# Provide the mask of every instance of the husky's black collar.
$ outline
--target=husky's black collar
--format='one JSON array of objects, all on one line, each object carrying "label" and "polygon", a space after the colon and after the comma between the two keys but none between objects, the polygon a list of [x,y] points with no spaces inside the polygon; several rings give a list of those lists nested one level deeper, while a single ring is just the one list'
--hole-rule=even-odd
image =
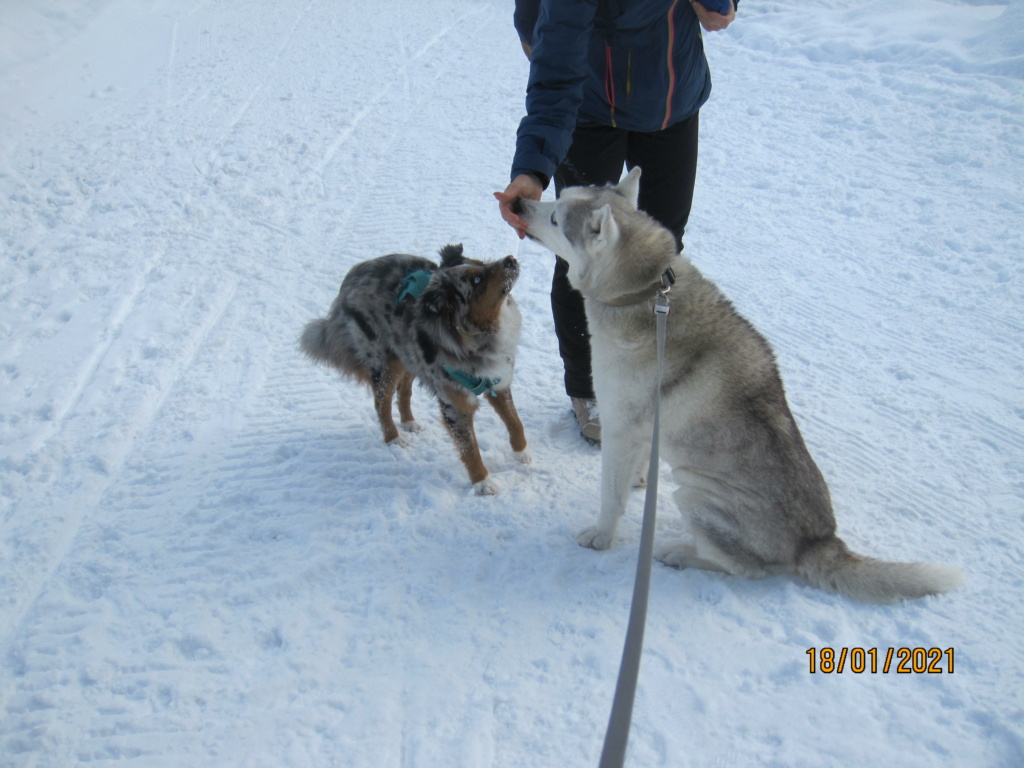
[{"label": "husky's black collar", "polygon": [[621,307],[642,303],[650,300],[661,293],[666,293],[670,290],[676,279],[674,271],[671,267],[664,271],[658,281],[641,290],[621,295],[603,303],[610,306]]}]

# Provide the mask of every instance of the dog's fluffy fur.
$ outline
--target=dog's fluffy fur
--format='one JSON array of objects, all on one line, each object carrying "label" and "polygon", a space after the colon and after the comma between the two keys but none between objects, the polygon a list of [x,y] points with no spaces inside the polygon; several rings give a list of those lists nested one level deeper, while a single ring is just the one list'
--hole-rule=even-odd
[{"label": "dog's fluffy fur", "polygon": [[957,586],[964,578],[957,568],[937,564],[884,562],[852,554],[837,533],[827,485],[809,453],[788,406],[772,350],[765,339],[736,311],[719,290],[679,253],[671,233],[636,207],[640,169],[636,168],[617,186],[567,188],[556,202],[518,201],[518,211],[528,224],[528,234],[568,261],[568,279],[584,295],[592,346],[594,388],[602,416],[602,503],[597,524],[578,535],[580,544],[602,550],[610,546],[630,488],[649,454],[656,372],[656,318],[651,308],[666,268],[673,268],[677,281],[671,291],[661,409],[661,454],[670,462],[679,485],[676,498],[694,539],[661,547],[657,556],[668,565],[719,570],[751,578],[783,573],[799,574],[816,586],[870,602],[885,602],[943,592]]},{"label": "dog's fluffy fur", "polygon": [[[392,417],[392,400],[397,390],[401,426],[404,431],[420,431],[411,409],[412,382],[417,378],[439,401],[444,422],[453,439],[477,493],[490,494],[497,492],[480,455],[473,422],[480,397],[490,402],[506,426],[515,458],[524,463],[529,461],[524,431],[510,392],[522,317],[510,292],[519,274],[518,264],[512,256],[489,264],[465,258],[461,244],[442,247],[440,265],[421,257],[396,253],[359,263],[348,272],[326,318],[310,321],[301,335],[300,347],[308,357],[338,369],[342,374],[370,386],[385,442],[406,445]],[[404,278],[417,271],[431,273],[420,296],[400,296]],[[476,378],[491,387],[478,396],[459,380]]]}]

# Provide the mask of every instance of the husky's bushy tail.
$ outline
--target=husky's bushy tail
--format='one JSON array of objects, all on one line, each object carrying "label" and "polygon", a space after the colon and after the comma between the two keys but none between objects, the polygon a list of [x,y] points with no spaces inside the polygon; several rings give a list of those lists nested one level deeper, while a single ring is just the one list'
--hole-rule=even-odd
[{"label": "husky's bushy tail", "polygon": [[960,586],[964,580],[964,572],[953,566],[931,563],[908,563],[877,560],[852,553],[841,539],[834,537],[809,549],[798,562],[798,574],[814,585],[827,591],[841,593],[862,601],[872,603],[891,603],[901,599],[915,598],[942,593]]}]

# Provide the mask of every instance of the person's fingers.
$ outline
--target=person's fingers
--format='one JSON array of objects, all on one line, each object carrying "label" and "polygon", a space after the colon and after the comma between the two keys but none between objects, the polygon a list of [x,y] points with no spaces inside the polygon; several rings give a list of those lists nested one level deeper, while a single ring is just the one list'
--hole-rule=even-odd
[{"label": "person's fingers", "polygon": [[512,204],[519,196],[501,192],[495,192],[494,195],[499,203],[499,211],[502,217],[508,224],[514,228],[521,239],[525,238],[526,226],[526,222],[512,211]]},{"label": "person's fingers", "polygon": [[701,25],[707,31],[711,32],[724,30],[735,18],[735,5],[731,4],[730,10],[728,14],[722,14],[710,10],[697,0],[690,0],[691,5],[697,15]]}]

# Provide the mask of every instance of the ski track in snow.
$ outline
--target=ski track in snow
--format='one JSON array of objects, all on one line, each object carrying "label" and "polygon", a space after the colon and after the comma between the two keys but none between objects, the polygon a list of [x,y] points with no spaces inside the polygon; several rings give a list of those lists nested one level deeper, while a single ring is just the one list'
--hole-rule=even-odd
[{"label": "ski track in snow", "polygon": [[[562,389],[547,296],[552,259],[540,246],[519,242],[498,217],[490,193],[505,184],[527,73],[506,3],[488,0],[132,3],[128,0],[11,0],[0,12],[0,249],[0,764],[21,768],[80,765],[195,766],[522,766],[597,763],[631,597],[641,498],[636,496],[613,549],[599,554],[576,547],[573,537],[598,504],[599,453],[576,437]],[[1024,3],[757,2],[746,0],[728,33],[705,36],[716,89],[702,116],[701,166],[686,251],[774,344],[795,416],[831,487],[841,533],[854,550],[880,557],[957,563],[969,573],[966,587],[949,595],[894,607],[861,606],[783,577],[754,582],[656,567],[628,764],[677,766],[1020,765],[1024,760],[1024,659],[1019,597],[1024,580],[1024,320],[1024,197]],[[326,311],[348,267],[393,250],[430,255],[449,241],[484,259],[515,253],[524,267],[516,292],[525,320],[515,391],[535,462],[517,465],[498,419],[486,408],[476,420],[482,451],[502,494],[476,498],[430,400],[418,391],[412,404],[424,429],[406,450],[382,445],[369,394],[302,359],[295,344],[303,322]],[[806,649],[819,647],[955,647],[954,675],[808,675]],[[667,473],[658,499],[662,536],[679,529]]]}]

